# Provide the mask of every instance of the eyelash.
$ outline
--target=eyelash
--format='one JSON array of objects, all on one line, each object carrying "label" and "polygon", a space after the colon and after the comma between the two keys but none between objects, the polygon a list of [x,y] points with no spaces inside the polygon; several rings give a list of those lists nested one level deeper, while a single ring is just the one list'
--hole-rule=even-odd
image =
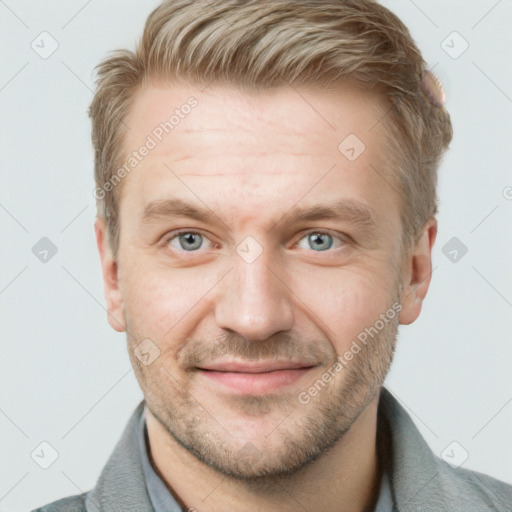
[{"label": "eyelash", "polygon": [[[337,233],[328,230],[316,229],[312,229],[305,232],[293,246],[296,247],[301,240],[312,234],[328,235],[340,241],[342,245],[346,245],[349,241],[349,237],[345,235],[335,234]],[[209,240],[209,238],[205,234],[200,231],[196,231],[184,229],[172,232],[167,235],[164,240],[164,246],[167,248],[172,240],[178,237],[183,234],[191,234],[200,235],[205,238]],[[330,248],[324,251],[313,251],[311,248],[311,252],[332,252],[337,249],[340,249],[341,247],[336,248]],[[195,253],[199,250],[192,251],[179,250],[178,252],[189,253]]]},{"label": "eyelash", "polygon": [[[298,242],[293,246],[296,247],[301,240],[312,234],[328,235],[335,239],[339,240],[341,247],[332,247],[324,251],[313,251],[311,248],[311,252],[316,252],[318,253],[329,252],[331,253],[340,248],[348,243],[348,236],[339,234],[329,230],[316,229],[312,229],[303,233]],[[335,245],[335,242],[332,243]]]},{"label": "eyelash", "polygon": [[[195,234],[200,235],[205,238],[209,239],[205,234],[199,231],[187,230],[188,229],[184,229],[169,233],[165,238],[164,241],[164,246],[167,247],[173,239],[178,238],[180,235],[185,234]],[[199,251],[188,251],[182,250],[179,252],[189,252],[193,253]]]}]

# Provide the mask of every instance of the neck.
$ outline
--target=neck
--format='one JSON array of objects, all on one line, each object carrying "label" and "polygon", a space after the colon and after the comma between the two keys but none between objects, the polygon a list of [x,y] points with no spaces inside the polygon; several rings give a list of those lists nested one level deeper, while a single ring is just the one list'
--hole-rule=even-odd
[{"label": "neck", "polygon": [[224,510],[243,510],[247,512],[265,511],[279,508],[281,512],[304,510],[317,510],[343,512],[361,512],[373,509],[377,500],[381,477],[377,458],[376,439],[378,394],[360,414],[349,430],[333,447],[312,463],[291,476],[281,478],[264,488],[231,479],[204,464],[175,440],[147,408],[146,418],[151,457],[154,468],[165,483],[174,497],[183,508],[205,512]]}]

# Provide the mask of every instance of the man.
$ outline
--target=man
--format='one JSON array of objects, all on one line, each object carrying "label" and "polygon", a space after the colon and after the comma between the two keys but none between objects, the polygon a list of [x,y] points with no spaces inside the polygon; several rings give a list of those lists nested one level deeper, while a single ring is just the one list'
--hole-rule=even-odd
[{"label": "man", "polygon": [[399,324],[410,324],[418,318],[432,275],[431,253],[437,231],[436,171],[453,133],[439,82],[429,71],[405,26],[389,11],[372,0],[259,0],[174,0],[162,4],[149,16],[137,52],[119,51],[100,65],[97,91],[91,106],[98,215],[95,227],[102,268],[109,324],[126,335],[130,358],[144,396],[93,490],[43,507],[39,511],[316,511],[460,511],[512,510],[512,487],[485,475],[451,467],[433,455],[409,417],[383,385],[393,358]]}]

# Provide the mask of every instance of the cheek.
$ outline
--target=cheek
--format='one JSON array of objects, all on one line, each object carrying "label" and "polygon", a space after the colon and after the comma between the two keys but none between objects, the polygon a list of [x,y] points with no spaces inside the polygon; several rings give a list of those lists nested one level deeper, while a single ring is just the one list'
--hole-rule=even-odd
[{"label": "cheek", "polygon": [[144,264],[144,259],[141,258],[136,265],[126,270],[123,290],[123,297],[127,322],[132,329],[146,337],[157,340],[167,336],[171,330],[173,335],[185,328],[187,322],[203,310],[207,302],[201,299],[206,297],[209,291],[218,279],[216,272],[208,272],[201,273],[196,269],[192,268],[184,269],[173,269],[152,263]]},{"label": "cheek", "polygon": [[331,269],[327,272],[315,272],[308,281],[307,286],[303,281],[298,289],[302,290],[297,294],[315,315],[311,318],[331,341],[335,350],[339,353],[344,351],[357,336],[361,332],[367,327],[372,326],[379,317],[383,313],[390,307],[391,283],[387,280],[380,278],[378,273],[373,273],[366,270]]},{"label": "cheek", "polygon": [[144,336],[158,338],[163,335],[177,323],[185,314],[189,301],[189,288],[181,277],[175,273],[166,275],[153,270],[145,269],[140,265],[136,268],[130,269],[124,281],[123,296],[125,311],[127,321],[137,332],[142,331]]}]

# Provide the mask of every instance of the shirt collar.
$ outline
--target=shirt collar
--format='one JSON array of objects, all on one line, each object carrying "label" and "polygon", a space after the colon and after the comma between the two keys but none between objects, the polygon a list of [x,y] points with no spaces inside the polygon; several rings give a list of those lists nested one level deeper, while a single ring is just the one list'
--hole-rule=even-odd
[{"label": "shirt collar", "polygon": [[145,406],[139,421],[137,435],[139,452],[140,452],[142,468],[145,480],[146,488],[155,512],[181,512],[182,510],[163,481],[155,471],[150,461],[149,454],[149,443],[145,418],[146,410]]}]

